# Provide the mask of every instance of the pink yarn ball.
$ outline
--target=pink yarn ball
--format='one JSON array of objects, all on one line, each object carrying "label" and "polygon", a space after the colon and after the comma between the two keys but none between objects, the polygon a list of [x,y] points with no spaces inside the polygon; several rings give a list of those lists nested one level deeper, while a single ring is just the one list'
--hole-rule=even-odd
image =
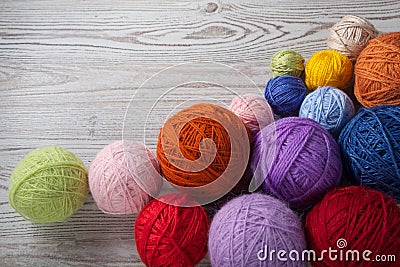
[{"label": "pink yarn ball", "polygon": [[158,163],[155,157],[145,145],[139,142],[131,141],[118,141],[105,147],[98,153],[89,170],[89,184],[91,193],[99,209],[105,213],[114,214],[131,214],[138,213],[151,198],[149,195],[154,196],[158,194],[162,185],[162,180]]},{"label": "pink yarn ball", "polygon": [[230,110],[236,114],[240,118],[248,128],[254,137],[260,130],[274,121],[274,116],[271,108],[268,103],[263,96],[253,93],[245,93],[245,94],[237,96],[233,99],[230,105]]}]

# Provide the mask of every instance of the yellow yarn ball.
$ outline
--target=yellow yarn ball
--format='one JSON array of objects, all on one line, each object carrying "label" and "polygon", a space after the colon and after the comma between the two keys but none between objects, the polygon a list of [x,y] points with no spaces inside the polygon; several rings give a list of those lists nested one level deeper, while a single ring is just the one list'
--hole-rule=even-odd
[{"label": "yellow yarn ball", "polygon": [[341,89],[345,89],[349,84],[353,74],[353,66],[349,58],[345,55],[335,50],[330,49],[317,52],[313,54],[307,63],[305,69],[305,81],[307,86],[310,90],[314,90],[320,86],[330,86]]}]

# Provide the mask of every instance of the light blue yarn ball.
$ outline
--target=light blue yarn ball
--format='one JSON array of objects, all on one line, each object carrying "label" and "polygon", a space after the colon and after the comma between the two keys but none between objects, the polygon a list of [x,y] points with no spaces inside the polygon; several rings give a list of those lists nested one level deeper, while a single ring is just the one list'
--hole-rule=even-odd
[{"label": "light blue yarn ball", "polygon": [[345,125],[355,114],[355,109],[352,100],[342,90],[328,86],[317,87],[315,91],[306,96],[300,108],[299,117],[309,118],[314,120],[318,123],[335,137],[339,135],[341,130]]}]

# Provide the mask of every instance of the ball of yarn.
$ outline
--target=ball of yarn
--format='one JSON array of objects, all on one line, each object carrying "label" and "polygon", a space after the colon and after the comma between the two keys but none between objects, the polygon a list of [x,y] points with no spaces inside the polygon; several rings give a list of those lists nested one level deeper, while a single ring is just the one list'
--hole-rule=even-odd
[{"label": "ball of yarn", "polygon": [[71,152],[63,148],[54,146],[38,148],[29,153],[27,156],[20,161],[13,171],[10,178],[9,195],[9,201],[12,207],[21,215],[26,219],[38,223],[47,223],[64,221],[82,206],[89,191],[86,168],[83,162],[75,155]]},{"label": "ball of yarn", "polygon": [[350,61],[355,61],[361,52],[366,46],[369,40],[375,38],[378,34],[378,32],[372,24],[365,19],[360,17],[351,15],[347,15],[329,29],[328,37],[327,41],[329,49],[333,49],[338,51],[349,57]]},{"label": "ball of yarn", "polygon": [[138,213],[150,199],[150,196],[155,196],[159,193],[162,184],[162,180],[159,167],[155,157],[145,145],[139,142],[131,141],[118,141],[114,143],[106,146],[98,153],[89,170],[89,184],[91,193],[100,210],[106,213],[115,214],[129,214]]},{"label": "ball of yarn", "polygon": [[380,106],[368,109],[361,108],[354,118],[343,128],[338,141],[343,154],[347,169],[354,177],[357,181],[364,185],[372,187],[388,194],[400,201],[400,106]]},{"label": "ball of yarn", "polygon": [[157,156],[163,174],[168,181],[179,190],[189,194],[198,200],[219,197],[230,191],[238,182],[244,173],[248,162],[250,151],[250,144],[249,135],[246,127],[238,116],[226,109],[215,105],[202,103],[193,105],[175,114],[166,121],[159,134],[157,150]]},{"label": "ball of yarn", "polygon": [[[253,152],[251,162],[251,168],[256,178],[263,181],[262,188],[265,192],[274,196],[281,200],[288,202],[291,207],[298,208],[304,208],[314,204],[323,197],[327,191],[338,184],[341,178],[342,170],[339,147],[331,135],[315,121],[307,118],[290,117],[277,120],[275,125],[267,126],[257,135],[253,145]],[[271,145],[269,139],[272,134],[276,134],[276,145]]]},{"label": "ball of yarn", "polygon": [[370,107],[382,105],[400,105],[400,32],[389,33],[383,34],[370,41],[366,48],[361,53],[355,65],[355,78],[354,93],[360,103],[365,107]]},{"label": "ball of yarn", "polygon": [[305,262],[294,260],[281,261],[276,257],[269,258],[271,250],[279,251],[281,250],[285,251],[287,259],[290,251],[295,250],[301,253],[306,247],[306,242],[304,236],[304,232],[299,217],[283,203],[272,197],[258,193],[254,193],[249,195],[243,195],[230,201],[217,212],[212,221],[210,228],[208,245],[209,247],[209,256],[212,266],[224,266],[228,267],[247,266],[306,266]]},{"label": "ball of yarn", "polygon": [[259,132],[260,128],[263,128],[274,121],[274,117],[271,108],[266,100],[260,95],[253,93],[244,93],[246,94],[234,97],[229,107],[231,111],[241,118],[243,122],[254,136]]},{"label": "ball of yarn", "polygon": [[[323,250],[336,250],[330,259],[327,252],[321,260],[313,262],[313,266],[330,266],[334,267],[338,266],[381,266],[375,260],[376,255],[395,255],[396,261],[400,256],[400,209],[392,199],[378,191],[366,188],[366,187],[351,186],[332,190],[307,214],[305,228],[309,247],[316,252],[317,258],[321,256]],[[398,266],[398,262],[382,262],[382,266],[394,266]],[[360,261],[356,261],[356,254],[352,255],[347,252],[352,251],[358,251]],[[371,260],[363,259],[363,254],[367,249],[373,253],[365,255]],[[332,260],[335,255],[337,260]],[[340,258],[341,252],[343,256]]]},{"label": "ball of yarn", "polygon": [[300,106],[304,99],[306,95],[307,89],[303,82],[300,78],[292,76],[279,76],[269,80],[266,86],[265,91],[265,97],[272,109],[275,114],[281,116],[291,116],[296,114],[299,110]]},{"label": "ball of yarn", "polygon": [[330,86],[341,89],[345,89],[349,84],[353,74],[353,66],[349,58],[343,54],[335,50],[323,50],[313,54],[307,63],[305,69],[305,81],[308,89],[313,90],[320,86]]},{"label": "ball of yarn", "polygon": [[[200,206],[194,206],[194,203],[184,195],[178,194],[169,194],[153,200],[148,203],[140,212],[135,223],[135,239],[137,250],[143,262],[146,266],[159,267],[167,266],[186,267],[194,266],[207,254],[207,244],[209,225],[209,221],[205,210]],[[181,207],[184,206],[193,206],[191,207]]]},{"label": "ball of yarn", "polygon": [[297,52],[293,50],[287,49],[276,52],[273,56],[271,60],[271,69],[275,77],[276,76],[287,76],[285,75],[292,76],[301,77],[303,73],[304,69],[304,58]]},{"label": "ball of yarn", "polygon": [[307,95],[300,108],[299,117],[310,118],[314,120],[331,133],[335,138],[339,135],[341,130],[348,121],[354,116],[355,110],[353,103],[349,96],[341,90],[328,86],[319,87],[319,88]]}]

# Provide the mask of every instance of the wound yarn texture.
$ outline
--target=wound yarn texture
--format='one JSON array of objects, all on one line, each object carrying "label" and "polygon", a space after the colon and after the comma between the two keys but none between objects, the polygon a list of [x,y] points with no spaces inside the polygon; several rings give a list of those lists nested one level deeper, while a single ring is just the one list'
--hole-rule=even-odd
[{"label": "wound yarn texture", "polygon": [[369,22],[365,19],[357,16],[351,15],[345,15],[339,22],[334,25],[329,29],[327,43],[329,48],[336,50],[340,52],[349,57],[350,60],[354,62],[358,57],[361,52],[366,46],[369,40],[375,38],[379,33],[377,29]]},{"label": "wound yarn texture", "polygon": [[271,59],[271,64],[270,66],[274,76],[292,76],[301,77],[303,73],[304,69],[304,64],[305,60],[299,53],[290,49],[286,49],[276,52]]},{"label": "wound yarn texture", "polygon": [[96,156],[89,169],[89,184],[91,193],[97,205],[103,212],[113,214],[131,214],[138,213],[150,199],[150,196],[157,196],[162,186],[162,180],[158,163],[155,157],[145,145],[139,142],[123,140],[125,141],[117,141],[104,147]]},{"label": "wound yarn texture", "polygon": [[271,108],[268,103],[263,96],[253,93],[245,93],[245,94],[234,97],[229,107],[231,111],[241,118],[243,122],[251,132],[253,137],[259,132],[260,128],[263,128],[274,121],[274,116]]},{"label": "wound yarn texture", "polygon": [[314,53],[308,61],[305,68],[305,82],[309,90],[314,90],[320,86],[330,86],[341,89],[345,89],[349,84],[353,74],[353,67],[352,63],[349,58],[345,55],[335,50],[330,49],[328,50],[324,50]]},{"label": "wound yarn texture", "polygon": [[[143,262],[146,266],[157,267],[171,266],[178,267],[188,267],[195,266],[207,254],[207,245],[209,225],[209,220],[205,211],[201,206],[194,206],[195,203],[184,195],[180,194],[168,194],[149,202],[141,211],[135,221],[135,239],[137,250]],[[189,205],[193,207],[181,207],[181,205]]]},{"label": "wound yarn texture", "polygon": [[89,190],[86,167],[82,161],[75,155],[71,152],[63,148],[54,146],[35,149],[20,161],[13,171],[10,178],[9,195],[9,201],[12,207],[21,215],[26,219],[38,223],[61,222],[65,220],[78,210],[83,204],[88,194]]},{"label": "wound yarn texture", "polygon": [[301,104],[306,96],[307,89],[304,83],[300,78],[292,76],[279,76],[272,79],[270,79],[266,85],[264,96],[270,105],[274,113],[279,116],[283,117],[297,115]]},{"label": "wound yarn texture", "polygon": [[195,195],[189,187],[198,187],[210,184],[215,181],[210,187],[199,193],[198,197],[211,197],[226,193],[237,184],[244,173],[248,162],[250,151],[250,135],[246,127],[239,117],[229,110],[212,104],[195,104],[179,112],[168,119],[160,131],[157,148],[157,156],[163,174],[167,180],[180,189]]},{"label": "wound yarn texture", "polygon": [[[319,267],[332,266],[330,267],[355,266],[390,266],[394,267],[398,266],[398,262],[389,261],[378,264],[375,260],[376,255],[394,255],[397,260],[400,256],[400,209],[393,200],[381,192],[360,186],[352,186],[334,189],[326,194],[326,195],[306,216],[305,230],[309,248],[315,251],[319,257],[324,249],[331,248],[338,251],[336,260],[331,260],[326,253],[322,261],[311,262],[313,266]],[[354,260],[345,261],[347,250],[358,250],[360,261]],[[362,253],[367,250],[373,252],[368,256],[371,260],[369,261],[363,260]],[[343,256],[341,261],[339,256],[342,249]]]},{"label": "wound yarn texture", "polygon": [[355,77],[354,92],[357,99],[366,108],[382,105],[400,105],[400,32],[393,32],[379,35],[378,37],[370,41],[366,48],[361,53],[355,65]]},{"label": "wound yarn texture", "polygon": [[381,191],[395,198],[400,202],[400,106],[380,106],[372,108],[361,108],[354,118],[343,128],[338,141],[342,151],[343,157],[347,171],[355,178],[357,182]]},{"label": "wound yarn texture", "polygon": [[[268,126],[260,131],[253,144],[253,152],[250,165],[255,177],[263,181],[262,188],[265,192],[281,200],[288,202],[291,207],[296,208],[305,208],[314,204],[322,198],[327,191],[338,184],[340,180],[342,172],[342,165],[340,155],[339,147],[331,135],[315,121],[307,118],[290,117],[277,120],[274,125]],[[275,146],[271,145],[270,141],[270,136],[275,133],[276,135],[276,142]]]},{"label": "wound yarn texture", "polygon": [[[210,261],[213,267],[225,266],[230,267],[267,266],[307,266],[305,262],[297,261],[279,261],[275,256],[271,261],[269,258],[269,251],[274,250],[276,251],[283,250],[288,252],[294,250],[301,252],[306,248],[306,242],[304,237],[304,233],[299,217],[282,202],[270,196],[257,193],[240,196],[230,201],[226,204],[217,212],[212,221],[210,228],[208,245]],[[259,260],[259,251],[265,249],[267,246],[266,256],[266,260]]]},{"label": "wound yarn texture", "polygon": [[341,90],[328,86],[322,86],[324,87],[319,87],[314,91],[307,95],[300,108],[299,117],[309,118],[314,120],[318,123],[335,137],[338,137],[343,127],[355,114],[355,109],[352,100]]}]

